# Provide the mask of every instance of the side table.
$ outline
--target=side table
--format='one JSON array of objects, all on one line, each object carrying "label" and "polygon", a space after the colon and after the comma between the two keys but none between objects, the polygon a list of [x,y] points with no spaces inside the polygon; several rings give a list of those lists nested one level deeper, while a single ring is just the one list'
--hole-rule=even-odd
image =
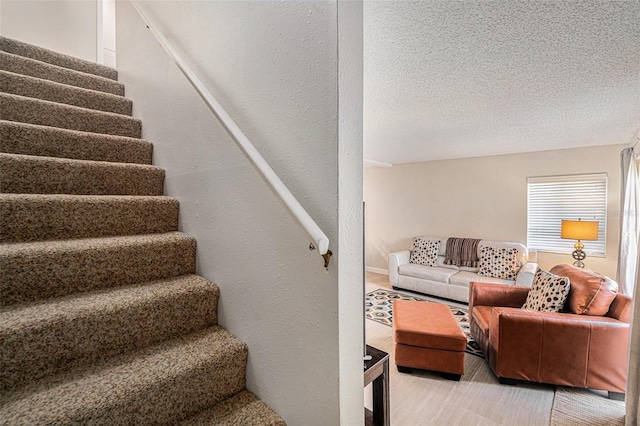
[{"label": "side table", "polygon": [[372,359],[364,362],[365,367],[364,372],[364,387],[373,382],[373,411],[370,411],[365,408],[365,425],[386,426],[390,426],[389,386],[389,354],[373,347],[367,345],[366,348],[367,355],[371,355]]}]

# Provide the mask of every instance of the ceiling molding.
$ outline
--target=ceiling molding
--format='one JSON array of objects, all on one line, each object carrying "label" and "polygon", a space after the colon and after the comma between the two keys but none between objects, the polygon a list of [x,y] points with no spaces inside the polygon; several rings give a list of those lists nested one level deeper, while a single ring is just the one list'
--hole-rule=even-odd
[{"label": "ceiling molding", "polygon": [[364,167],[374,167],[389,168],[393,166],[393,164],[385,162],[363,158],[363,161]]}]

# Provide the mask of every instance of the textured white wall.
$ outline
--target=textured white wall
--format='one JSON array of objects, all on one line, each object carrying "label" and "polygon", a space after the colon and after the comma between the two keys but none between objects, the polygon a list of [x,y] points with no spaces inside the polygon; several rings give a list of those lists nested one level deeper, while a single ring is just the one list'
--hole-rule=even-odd
[{"label": "textured white wall", "polygon": [[[364,197],[367,204],[367,218],[366,263],[368,267],[387,269],[388,252],[411,248],[411,237],[418,235],[458,236],[521,242],[527,244],[527,177],[602,172],[608,173],[608,205],[606,257],[589,256],[585,262],[587,267],[615,279],[620,221],[620,183],[619,154],[625,145],[606,146],[453,160],[435,161],[398,165],[388,169],[369,168],[364,171]],[[538,263],[546,269],[560,263],[573,263],[572,256],[539,252]]]},{"label": "textured white wall", "polygon": [[97,36],[97,4],[95,0],[76,1],[72,0],[51,0],[45,1],[1,0],[0,29],[2,35],[87,60],[96,62]]},{"label": "textured white wall", "polygon": [[338,0],[338,7],[339,115],[339,146],[338,150],[339,194],[339,280],[339,321],[341,425],[359,425],[364,423],[364,395],[362,390],[363,376],[362,366],[364,317],[363,312],[364,301],[363,288],[363,235],[362,231],[363,167],[362,157],[363,147],[363,41],[362,37],[363,13],[363,5],[361,1],[347,0]]},{"label": "textured white wall", "polygon": [[[353,150],[351,159],[344,160],[343,141],[339,139],[337,1],[301,2],[143,2],[143,6],[178,49],[331,240],[334,262],[326,273],[317,252],[310,252],[306,235],[264,183],[151,35],[128,2],[117,3],[117,57],[120,79],[126,84],[127,96],[134,100],[134,114],[143,120],[143,136],[154,143],[154,163],[167,169],[166,193],[181,201],[181,229],[198,237],[198,272],[220,285],[219,322],[249,345],[248,387],[292,424],[345,424],[362,417],[362,378],[360,345],[341,346],[342,339],[361,340],[361,296],[348,301],[340,298],[354,292],[338,288],[339,274],[348,269],[349,254],[342,252],[343,245],[358,254],[359,250],[348,243],[358,240],[358,212],[343,214],[344,206],[358,205],[362,198],[354,199],[361,184],[361,146]],[[355,184],[341,188],[339,201],[338,162],[354,170]],[[343,369],[353,365],[357,372],[342,380]],[[346,311],[357,312],[358,317],[345,315]],[[360,288],[360,282],[351,282],[352,288]]]}]

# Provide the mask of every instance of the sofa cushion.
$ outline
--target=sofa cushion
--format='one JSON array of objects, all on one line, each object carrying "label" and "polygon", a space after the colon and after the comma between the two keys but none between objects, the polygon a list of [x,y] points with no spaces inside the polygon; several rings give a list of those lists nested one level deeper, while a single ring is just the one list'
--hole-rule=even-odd
[{"label": "sofa cushion", "polygon": [[480,261],[478,274],[482,276],[486,276],[510,280],[515,280],[519,271],[523,264],[518,257],[518,249],[514,247],[496,247],[489,245],[482,245],[480,251]]},{"label": "sofa cushion", "polygon": [[445,257],[439,255],[437,259],[437,267],[440,267],[450,269],[457,271],[461,269],[458,266],[454,265],[447,265],[444,263],[445,259]]},{"label": "sofa cushion", "polygon": [[410,263],[413,264],[423,265],[433,267],[437,267],[437,259],[440,248],[441,242],[440,238],[424,237],[415,237],[413,240],[413,249],[410,256]]},{"label": "sofa cushion", "polygon": [[526,302],[521,309],[532,310],[542,312],[559,312],[563,308],[569,293],[570,287],[569,279],[565,277],[561,277],[538,268],[534,277],[532,287],[527,296]]},{"label": "sofa cushion", "polygon": [[489,328],[492,308],[494,307],[490,306],[473,306],[473,317],[478,325],[486,336],[489,334]]},{"label": "sofa cushion", "polygon": [[567,277],[570,281],[570,290],[568,298],[564,308],[576,314],[591,315],[606,315],[612,302],[615,298],[618,292],[618,284],[609,278],[596,273],[569,265],[564,264],[554,266],[550,272],[560,276]]},{"label": "sofa cushion", "polygon": [[462,285],[468,287],[471,282],[478,282],[493,283],[511,285],[515,284],[513,280],[507,280],[495,278],[491,277],[481,276],[476,273],[468,271],[460,271],[454,275],[449,278],[449,283],[455,285]]},{"label": "sofa cushion", "polygon": [[446,268],[436,267],[429,267],[422,265],[413,264],[409,263],[398,266],[398,270],[399,274],[427,280],[449,283],[449,278],[458,272],[458,271]]},{"label": "sofa cushion", "polygon": [[439,251],[439,256],[443,256],[443,258],[446,254],[446,245],[449,237],[439,237],[435,236],[431,238],[435,238],[440,239],[441,243]]},{"label": "sofa cushion", "polygon": [[517,256],[518,260],[522,265],[528,262],[528,256],[529,256],[527,247],[523,243],[501,241],[485,240],[481,240],[478,246],[478,259],[480,256],[482,247],[505,248],[515,248],[518,252]]}]

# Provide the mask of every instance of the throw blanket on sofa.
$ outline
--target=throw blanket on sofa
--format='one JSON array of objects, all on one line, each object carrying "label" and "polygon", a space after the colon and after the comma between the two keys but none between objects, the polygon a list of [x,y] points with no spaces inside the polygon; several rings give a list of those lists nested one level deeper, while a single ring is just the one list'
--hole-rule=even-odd
[{"label": "throw blanket on sofa", "polygon": [[478,267],[479,261],[477,254],[478,245],[481,240],[480,239],[466,238],[459,238],[453,237],[447,239],[444,264],[468,267]]}]

